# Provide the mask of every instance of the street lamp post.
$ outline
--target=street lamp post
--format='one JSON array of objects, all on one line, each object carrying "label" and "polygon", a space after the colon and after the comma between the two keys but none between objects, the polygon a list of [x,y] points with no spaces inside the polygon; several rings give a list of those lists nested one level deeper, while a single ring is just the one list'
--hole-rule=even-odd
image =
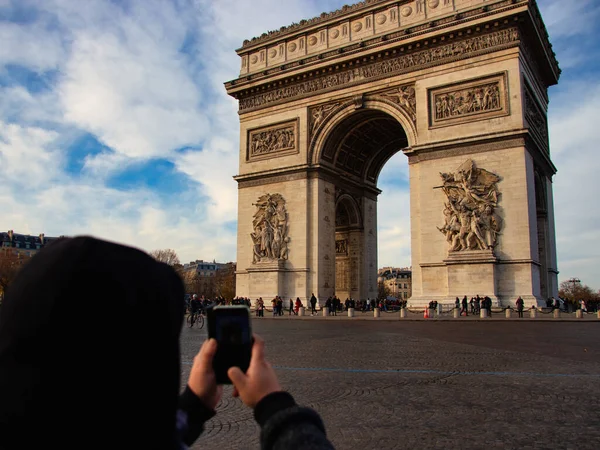
[{"label": "street lamp post", "polygon": [[574,303],[576,302],[575,295],[575,288],[577,284],[581,282],[581,280],[575,277],[568,280],[567,280],[568,282],[573,284],[572,294],[573,298],[574,299],[572,299]]}]

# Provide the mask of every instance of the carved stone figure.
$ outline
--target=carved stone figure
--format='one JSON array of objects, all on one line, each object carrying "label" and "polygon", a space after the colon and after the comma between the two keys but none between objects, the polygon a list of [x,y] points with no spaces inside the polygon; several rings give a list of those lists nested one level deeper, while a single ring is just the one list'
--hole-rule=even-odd
[{"label": "carved stone figure", "polygon": [[480,250],[493,249],[496,245],[498,236],[502,227],[502,220],[494,211],[497,206],[499,194],[496,184],[501,180],[498,176],[483,169],[477,168],[472,160],[468,160],[453,173],[440,173],[444,185],[437,187],[443,190],[447,198],[444,210],[445,222],[443,227],[437,227],[446,237],[450,251]]},{"label": "carved stone figure", "polygon": [[416,121],[416,102],[415,89],[413,85],[407,85],[382,93],[381,95],[396,103],[402,107],[409,115],[414,124]]},{"label": "carved stone figure", "polygon": [[347,254],[347,240],[345,239],[341,240],[336,240],[335,245],[336,243],[336,254]]},{"label": "carved stone figure", "polygon": [[253,217],[253,232],[250,233],[253,243],[253,264],[263,261],[280,260],[286,260],[288,257],[288,244],[290,241],[288,234],[288,216],[284,198],[279,194],[265,194],[258,199],[253,205],[258,208]]},{"label": "carved stone figure", "polygon": [[500,90],[498,82],[477,86],[465,89],[461,89],[435,96],[435,119],[440,120],[457,117],[469,114],[477,113],[496,110],[501,108],[500,97]]},{"label": "carved stone figure", "polygon": [[295,148],[295,133],[294,126],[292,125],[280,128],[264,131],[255,132],[251,134],[250,143],[250,157],[257,156],[293,149]]}]

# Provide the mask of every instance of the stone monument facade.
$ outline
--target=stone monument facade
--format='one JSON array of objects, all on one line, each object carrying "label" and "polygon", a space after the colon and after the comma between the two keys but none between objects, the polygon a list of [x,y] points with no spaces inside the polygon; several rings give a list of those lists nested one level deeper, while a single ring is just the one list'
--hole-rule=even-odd
[{"label": "stone monument facade", "polygon": [[489,295],[496,304],[513,304],[519,295],[529,304],[540,304],[558,292],[552,182],[556,169],[551,162],[547,120],[548,88],[558,82],[560,71],[535,0],[368,0],[246,40],[237,52],[241,61],[240,77],[225,84],[228,94],[239,100],[240,150],[238,212],[237,295],[270,300],[275,295],[307,301],[313,292],[321,299],[330,295],[363,299],[377,296],[377,180],[384,163],[401,150],[409,162],[412,266],[412,305],[452,301],[456,296]]}]

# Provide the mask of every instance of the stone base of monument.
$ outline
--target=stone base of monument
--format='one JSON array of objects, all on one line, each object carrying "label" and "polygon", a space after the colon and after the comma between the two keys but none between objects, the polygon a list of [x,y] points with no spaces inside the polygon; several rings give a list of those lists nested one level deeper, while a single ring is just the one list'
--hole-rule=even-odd
[{"label": "stone base of monument", "polygon": [[[405,308],[401,308],[400,311],[400,318],[406,318],[407,316],[407,312]],[[599,319],[600,317],[600,312],[599,314]]]},{"label": "stone base of monument", "polygon": [[559,319],[560,317],[560,309],[556,308],[558,309],[554,309],[553,314],[553,316],[555,319]]},{"label": "stone base of monument", "polygon": [[576,310],[576,318],[578,319],[582,319],[583,317],[583,311],[581,309],[577,309],[579,310]]},{"label": "stone base of monument", "polygon": [[506,318],[509,319],[512,317],[512,310],[509,308],[507,308],[505,314],[506,314]]},{"label": "stone base of monument", "polygon": [[487,309],[483,308],[481,308],[480,311],[480,318],[486,318],[488,317],[488,313]]},{"label": "stone base of monument", "polygon": [[534,319],[537,318],[537,310],[536,308],[532,308],[530,311],[530,318]]},{"label": "stone base of monument", "polygon": [[374,316],[372,317],[376,318],[379,318],[380,316],[380,310],[379,308],[375,308],[374,311]]},{"label": "stone base of monument", "polygon": [[453,311],[453,318],[457,319],[460,318],[460,310],[458,308],[454,308]]},{"label": "stone base of monument", "polygon": [[348,308],[348,317],[354,317],[354,312],[355,312],[354,308]]},{"label": "stone base of monument", "polygon": [[325,317],[329,316],[329,309],[327,307],[323,307],[325,308],[322,308],[322,315]]},{"label": "stone base of monument", "polygon": [[298,314],[299,317],[305,315],[305,308],[303,307],[299,307]]}]

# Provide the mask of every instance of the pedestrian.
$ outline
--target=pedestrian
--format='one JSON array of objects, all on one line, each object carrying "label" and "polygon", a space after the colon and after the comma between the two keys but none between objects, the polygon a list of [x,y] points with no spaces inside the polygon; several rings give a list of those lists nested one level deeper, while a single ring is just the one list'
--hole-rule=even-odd
[{"label": "pedestrian", "polygon": [[467,296],[465,295],[462,300],[462,308],[460,313],[461,317],[464,311],[465,316],[468,316],[468,309]]},{"label": "pedestrian", "polygon": [[325,304],[325,308],[327,308],[328,313],[331,314],[332,304],[332,298],[331,296],[326,300]]},{"label": "pedestrian", "polygon": [[520,295],[516,301],[518,316],[519,318],[523,318],[523,316],[524,302]]},{"label": "pedestrian", "polygon": [[259,317],[264,317],[264,311],[265,307],[264,305],[264,301],[261,296],[258,300],[258,305]]},{"label": "pedestrian", "polygon": [[[313,292],[310,299],[311,311],[311,316],[316,315],[316,308],[317,298],[316,298],[314,293]],[[299,301],[299,298],[298,299]]]},{"label": "pedestrian", "polygon": [[295,314],[298,315],[300,307],[302,307],[302,303],[299,297],[297,297],[295,304]]},{"label": "pedestrian", "polygon": [[581,299],[580,302],[580,307],[582,312],[587,312],[587,306],[585,300]]},{"label": "pedestrian", "polygon": [[[217,385],[212,363],[217,347],[215,339],[206,340],[194,360],[186,386],[180,396],[180,336],[183,319],[183,283],[172,267],[156,261],[143,251],[87,237],[58,239],[37,253],[20,271],[5,296],[0,317],[0,449],[20,449],[63,448],[181,449],[191,447],[203,430],[204,423],[216,414],[215,408],[221,399],[223,388]],[[254,415],[261,429],[260,446],[264,449],[332,449],[320,417],[314,410],[298,406],[291,395],[282,390],[276,374],[264,357],[264,341],[255,335],[250,366],[245,374],[235,367],[227,373],[243,403],[254,410]],[[152,332],[148,334],[148,324],[152,324]],[[80,296],[86,291],[85,302]]]},{"label": "pedestrian", "polygon": [[458,297],[456,297],[455,302],[455,309],[459,309],[460,307],[460,301]]},{"label": "pedestrian", "polygon": [[492,309],[491,311],[492,305],[492,301],[490,297],[489,296],[485,296],[484,299],[486,303],[486,308],[488,313],[488,317],[491,317],[492,315]]},{"label": "pedestrian", "polygon": [[292,299],[293,298],[290,298],[289,305],[289,315],[292,315],[294,312],[294,303]]},{"label": "pedestrian", "polygon": [[475,302],[473,296],[470,300],[469,305],[470,303],[471,314],[475,315]]}]

